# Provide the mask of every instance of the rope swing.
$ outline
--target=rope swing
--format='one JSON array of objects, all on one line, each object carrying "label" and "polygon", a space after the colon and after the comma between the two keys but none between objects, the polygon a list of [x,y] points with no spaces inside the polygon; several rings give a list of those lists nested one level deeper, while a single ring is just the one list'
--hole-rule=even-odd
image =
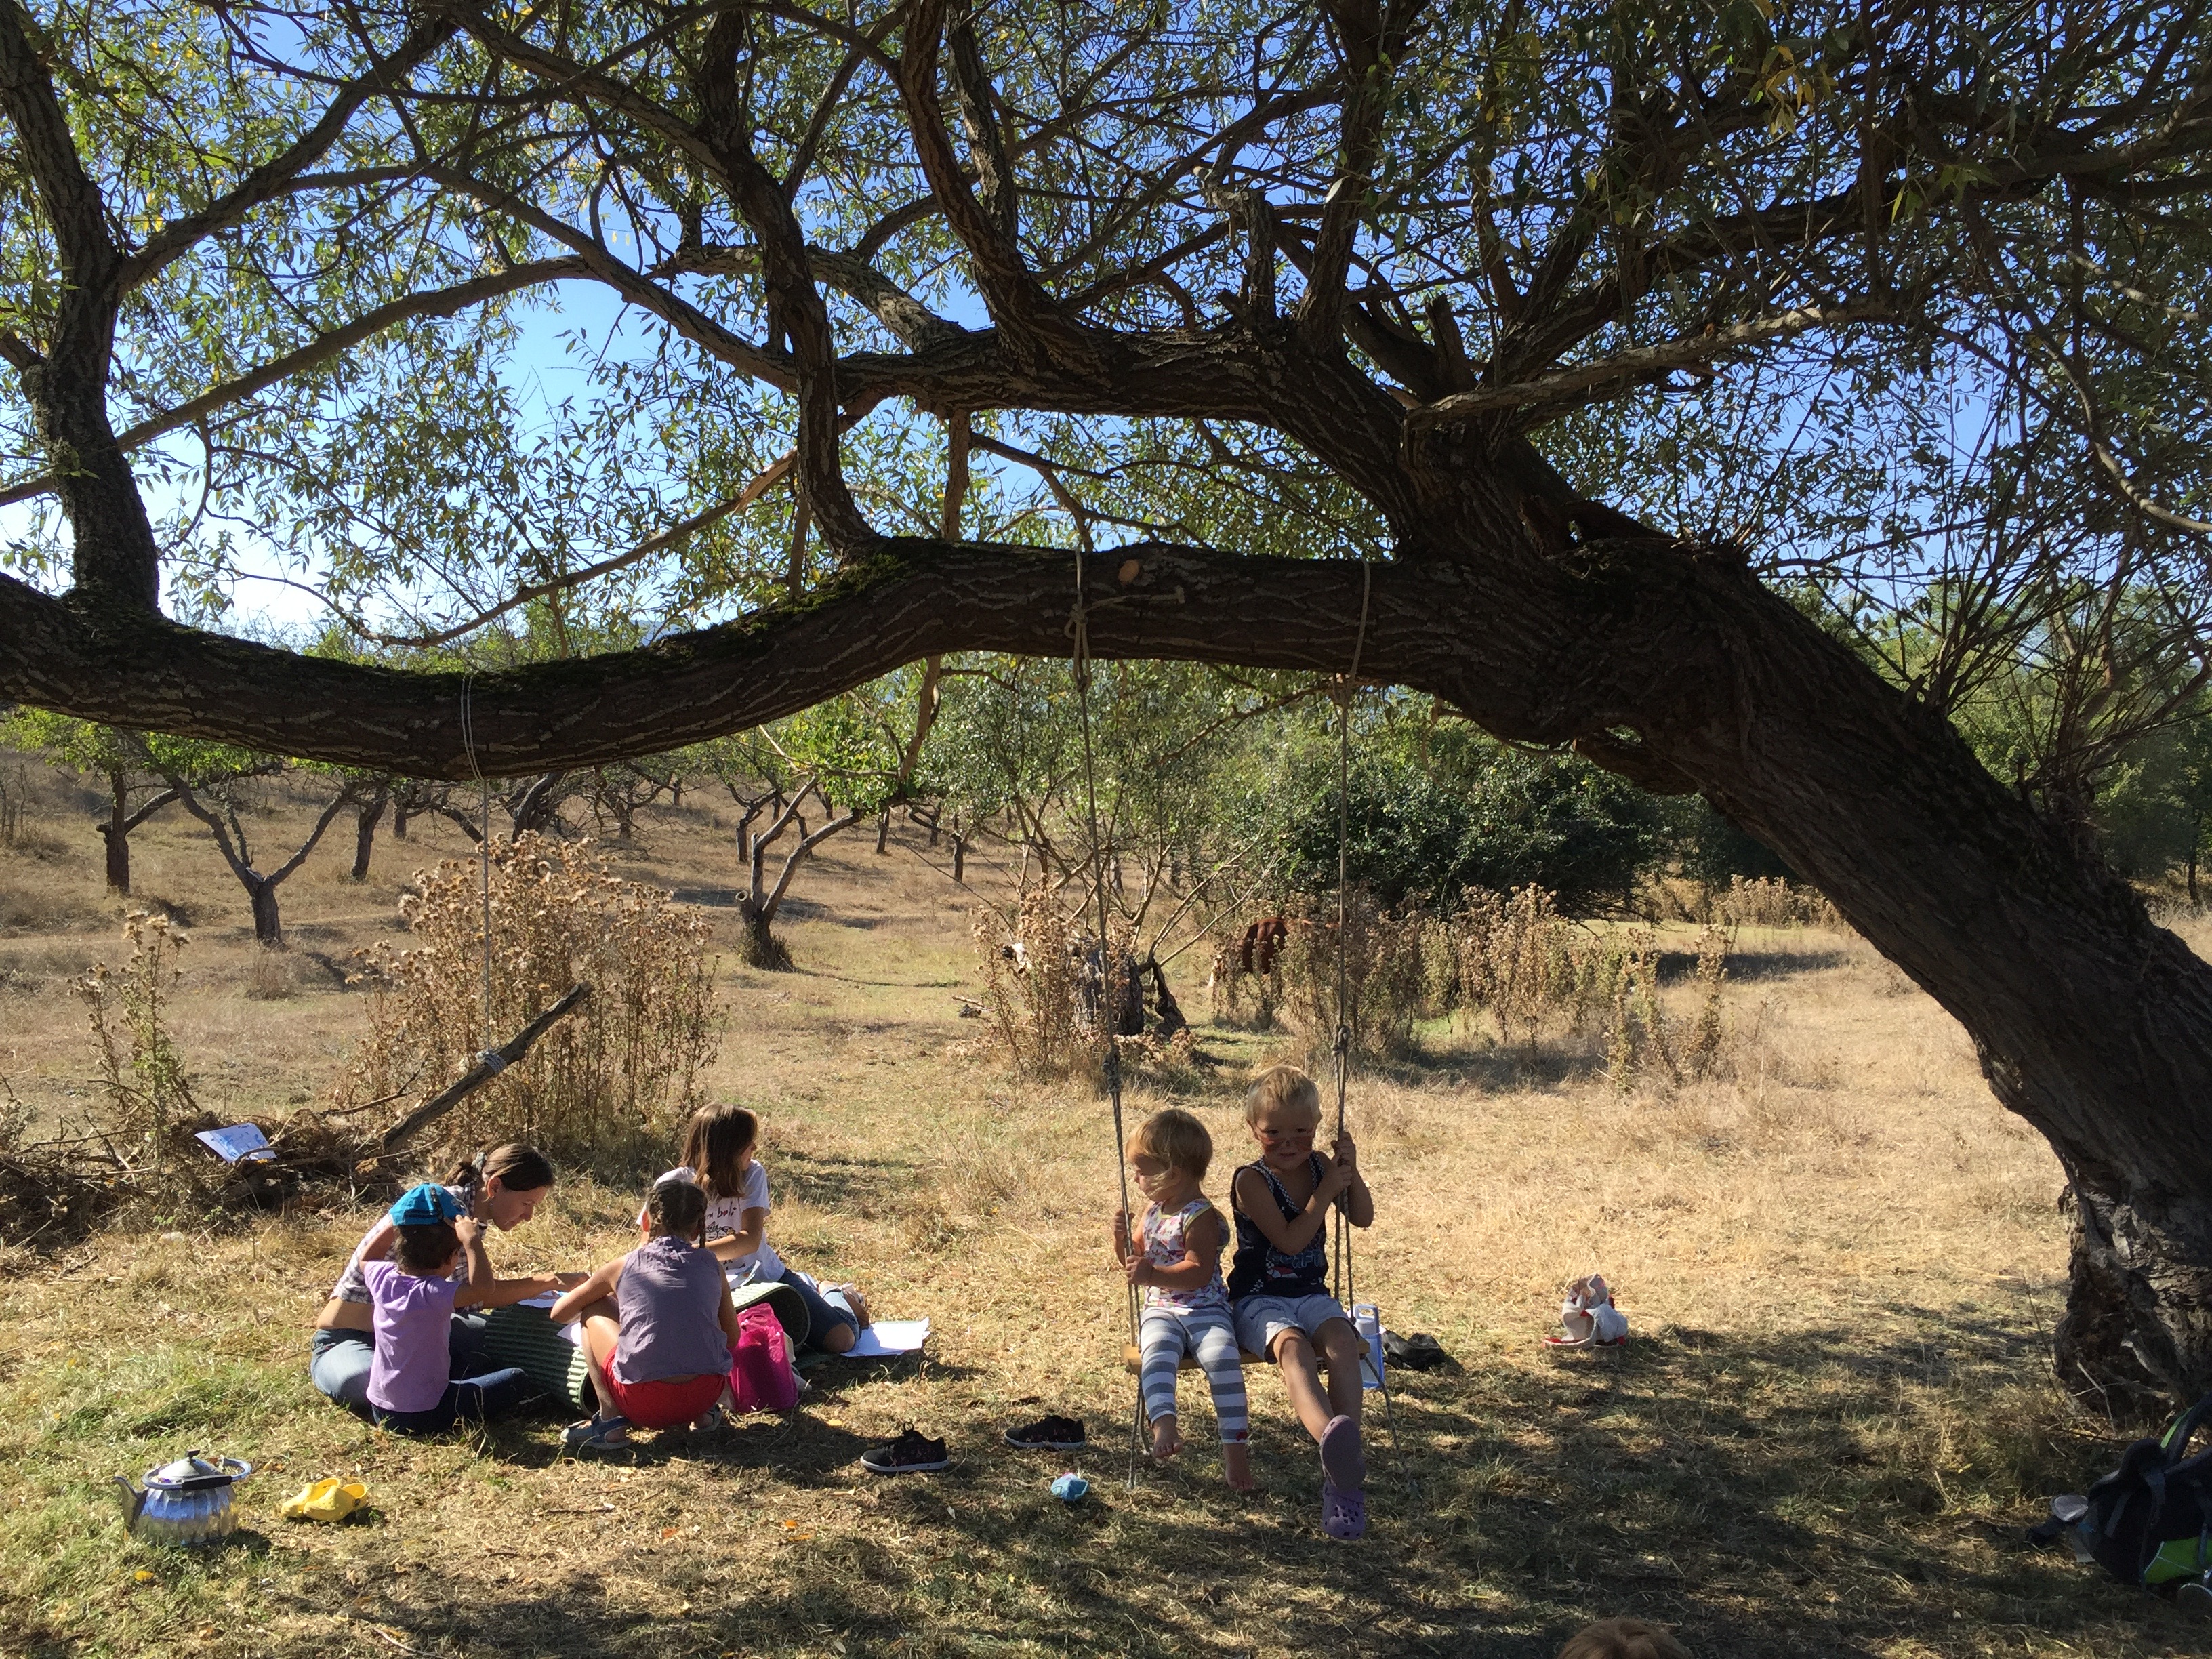
[{"label": "rope swing", "polygon": [[[1113,965],[1102,840],[1100,836],[1090,691],[1092,661],[1087,632],[1086,556],[1092,551],[1087,524],[1079,518],[1075,556],[1075,594],[1067,630],[1072,641],[1071,668],[1081,731],[1091,883],[1097,929],[1099,1014],[1104,1026],[1103,1081],[1109,1098],[1119,1194],[1125,1226],[1132,1221],[1118,1036],[1118,1004],[1109,1008]],[[1352,1046],[1347,968],[1349,861],[1349,744],[1351,723],[1370,610],[1372,557],[1363,550],[1361,601],[1350,668],[1339,682],[1337,781],[1339,828],[1334,1056],[1337,1137],[1346,1133]],[[1341,1204],[1334,1206],[1333,1290],[1348,1316],[1353,1313],[1355,1286],[1351,1224]],[[1127,1488],[1135,1492],[1142,1455],[1144,1407],[1142,1374],[1133,1363],[1133,1400]],[[1140,1299],[1136,1286],[1127,1285],[1125,1304],[1127,1352],[1138,1352]],[[1387,1377],[1378,1372],[1389,1430],[1395,1444]]]},{"label": "rope swing", "polygon": [[[1348,899],[1348,758],[1351,721],[1369,616],[1371,586],[1371,559],[1363,551],[1361,606],[1350,670],[1340,684],[1338,763],[1339,853],[1335,961],[1335,1028],[1333,1053],[1336,1098],[1336,1135],[1340,1139],[1345,1135],[1352,1042],[1347,1014]],[[1332,1223],[1335,1245],[1332,1291],[1349,1315],[1354,1304],[1352,1228],[1341,1203],[1334,1206]]]},{"label": "rope swing", "polygon": [[[1103,1078],[1109,1097],[1121,1206],[1125,1228],[1132,1220],[1115,1008],[1109,1008],[1112,973],[1108,908],[1097,805],[1096,771],[1090,702],[1091,666],[1085,597],[1085,556],[1090,539],[1088,526],[1079,517],[1075,556],[1075,596],[1068,630],[1072,639],[1071,672],[1076,691],[1083,746],[1090,857],[1097,928],[1099,1016],[1104,1033]],[[1136,1491],[1141,1453],[1144,1413],[1141,1376],[1135,1379],[1127,1490]],[[1125,1284],[1127,1343],[1133,1347],[1138,1343],[1139,1294],[1134,1284]]]},{"label": "rope swing", "polygon": [[503,1044],[495,1042],[492,1000],[492,923],[490,894],[490,782],[479,765],[473,731],[472,690],[473,670],[464,675],[459,708],[461,733],[469,767],[480,788],[482,832],[478,841],[482,937],[481,996],[483,1043],[462,1076],[441,1091],[421,1103],[386,1133],[380,1144],[379,1157],[397,1158],[416,1133],[525,1057],[544,1032],[588,999],[592,989],[588,981],[578,981]]}]

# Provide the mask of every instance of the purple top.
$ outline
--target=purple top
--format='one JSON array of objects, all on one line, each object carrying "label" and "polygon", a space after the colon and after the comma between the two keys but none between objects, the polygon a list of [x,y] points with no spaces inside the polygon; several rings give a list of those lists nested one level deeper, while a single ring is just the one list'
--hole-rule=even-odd
[{"label": "purple top", "polygon": [[[387,1215],[380,1215],[358,1243],[331,1295],[342,1302],[366,1304],[374,1301],[362,1272],[365,1262],[365,1254],[373,1241],[387,1241],[387,1251],[395,1230]],[[445,1190],[455,1199],[460,1215],[466,1217],[474,1213],[468,1188],[449,1185]],[[458,1279],[466,1279],[466,1268],[465,1261],[456,1268]]]},{"label": "purple top", "polygon": [[682,1376],[726,1372],[733,1364],[727,1340],[718,1321],[724,1282],[721,1264],[711,1252],[673,1236],[662,1234],[628,1254],[616,1291],[620,1333],[611,1367],[616,1379],[625,1385]]},{"label": "purple top", "polygon": [[387,1411],[416,1412],[435,1408],[451,1379],[449,1331],[459,1283],[452,1279],[414,1276],[388,1260],[362,1263],[362,1270],[370,1293],[374,1348],[368,1389],[369,1403]]}]

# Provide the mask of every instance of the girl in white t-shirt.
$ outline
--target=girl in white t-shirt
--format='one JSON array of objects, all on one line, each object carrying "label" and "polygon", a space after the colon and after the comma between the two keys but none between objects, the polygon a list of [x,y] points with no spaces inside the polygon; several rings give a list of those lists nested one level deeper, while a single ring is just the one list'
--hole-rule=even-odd
[{"label": "girl in white t-shirt", "polygon": [[707,1194],[706,1247],[722,1261],[732,1283],[780,1281],[792,1287],[805,1304],[810,1321],[805,1347],[840,1354],[851,1348],[867,1315],[858,1291],[848,1287],[841,1293],[852,1304],[850,1310],[824,1297],[811,1278],[786,1265],[765,1237],[770,1200],[765,1169],[755,1155],[760,1126],[754,1112],[732,1103],[705,1105],[695,1113],[687,1128],[680,1166],[659,1178],[679,1177],[696,1181]]}]

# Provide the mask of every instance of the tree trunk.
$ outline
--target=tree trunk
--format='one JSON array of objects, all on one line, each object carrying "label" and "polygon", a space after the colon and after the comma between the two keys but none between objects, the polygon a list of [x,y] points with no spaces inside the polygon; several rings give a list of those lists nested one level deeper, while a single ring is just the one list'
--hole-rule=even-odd
[{"label": "tree trunk", "polygon": [[2055,1346],[2059,1381],[2080,1399],[2122,1418],[2142,1419],[2212,1389],[2212,969],[2149,919],[2139,897],[2085,846],[1996,782],[1947,722],[1875,676],[1741,570],[1712,560],[1599,557],[1608,602],[1581,613],[1592,656],[1573,658],[1584,675],[1607,662],[1619,713],[1578,734],[1578,748],[1647,786],[1699,787],[1712,803],[1826,894],[1849,921],[1964,1024],[1996,1097],[2048,1138],[2070,1183],[2075,1218],[2071,1297]]},{"label": "tree trunk", "polygon": [[349,878],[356,884],[365,882],[369,876],[375,833],[387,803],[386,797],[380,794],[358,809],[356,816],[356,845]]},{"label": "tree trunk", "polygon": [[957,828],[951,835],[952,868],[953,878],[957,884],[964,884],[964,868],[967,844],[964,836]]},{"label": "tree trunk", "polygon": [[774,971],[787,970],[793,964],[787,950],[771,931],[773,917],[771,908],[750,895],[741,896],[737,907],[743,928],[739,947],[741,958],[748,966]]},{"label": "tree trunk", "polygon": [[131,890],[131,872],[128,824],[127,775],[118,771],[111,773],[111,817],[108,823],[96,827],[105,840],[106,885],[110,895],[129,896]]},{"label": "tree trunk", "polygon": [[889,830],[890,823],[890,807],[886,804],[879,813],[875,853],[879,856],[886,855]]},{"label": "tree trunk", "polygon": [[392,815],[392,835],[396,841],[405,842],[409,839],[408,830],[412,813],[404,801],[394,805]]},{"label": "tree trunk", "polygon": [[255,937],[258,943],[265,948],[280,948],[283,944],[277,897],[277,883],[266,878],[243,880],[251,898]]}]

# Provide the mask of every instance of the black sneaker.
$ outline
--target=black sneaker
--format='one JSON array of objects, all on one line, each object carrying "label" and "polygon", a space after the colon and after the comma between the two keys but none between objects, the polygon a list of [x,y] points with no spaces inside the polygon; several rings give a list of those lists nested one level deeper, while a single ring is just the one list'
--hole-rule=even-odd
[{"label": "black sneaker", "polygon": [[935,1472],[947,1468],[950,1461],[945,1440],[924,1437],[909,1426],[895,1441],[864,1454],[860,1461],[865,1469],[881,1474],[915,1472]]},{"label": "black sneaker", "polygon": [[1087,1443],[1085,1427],[1081,1420],[1062,1415],[1049,1415],[1036,1422],[1010,1431],[1004,1436],[1007,1444],[1019,1449],[1074,1450],[1085,1448]]}]

